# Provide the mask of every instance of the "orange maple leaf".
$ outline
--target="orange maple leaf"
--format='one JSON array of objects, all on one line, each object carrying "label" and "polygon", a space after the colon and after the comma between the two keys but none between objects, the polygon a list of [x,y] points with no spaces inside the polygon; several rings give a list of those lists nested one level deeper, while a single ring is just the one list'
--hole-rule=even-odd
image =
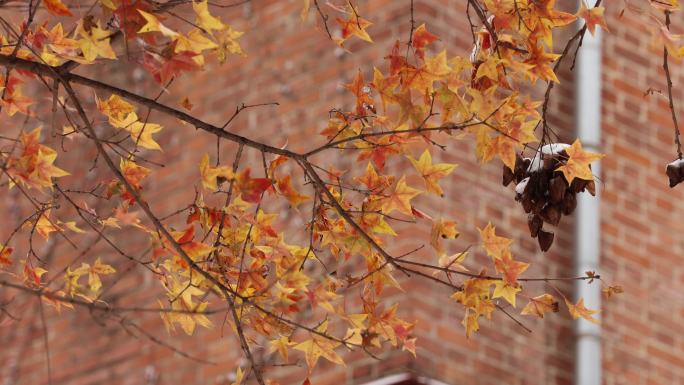
[{"label": "orange maple leaf", "polygon": [[396,210],[407,215],[412,215],[410,200],[421,193],[421,191],[406,185],[405,176],[403,176],[396,185],[394,190],[388,197],[384,198],[382,207],[385,214],[389,214]]},{"label": "orange maple leaf", "polygon": [[558,302],[552,295],[548,294],[544,294],[530,299],[529,303],[522,309],[521,314],[524,315],[534,315],[543,318],[545,313],[554,312],[558,312],[559,308],[558,306]]},{"label": "orange maple leaf", "polygon": [[286,176],[277,180],[276,185],[278,192],[284,196],[289,201],[292,206],[296,207],[305,202],[310,200],[311,198],[296,191],[292,185],[290,175],[286,175]]},{"label": "orange maple leaf", "polygon": [[494,260],[496,271],[501,274],[502,274],[504,282],[511,286],[517,286],[517,280],[519,275],[523,272],[529,267],[529,263],[520,262],[513,259],[510,252],[507,248],[502,254],[500,258]]},{"label": "orange maple leaf", "polygon": [[73,16],[69,9],[59,0],[44,0],[44,3],[48,11],[52,14],[58,16]]},{"label": "orange maple leaf", "polygon": [[593,175],[590,168],[590,163],[605,156],[604,154],[583,151],[581,142],[577,139],[566,151],[568,159],[564,165],[557,168],[556,170],[563,173],[568,183],[572,183],[573,179],[577,178],[585,180],[593,180]]},{"label": "orange maple leaf", "polygon": [[385,188],[389,187],[394,181],[394,176],[382,176],[377,173],[371,162],[370,161],[367,165],[365,173],[361,176],[353,178],[354,180],[367,186],[367,187],[371,192],[376,193],[382,192]]},{"label": "orange maple leaf", "polygon": [[370,87],[366,85],[362,72],[359,70],[353,81],[350,83],[345,85],[345,88],[351,92],[356,96],[356,100],[355,113],[359,116],[366,116],[370,110],[375,114],[375,109],[373,105],[373,101],[370,95]]},{"label": "orange maple leaf", "polygon": [[6,267],[11,265],[12,263],[11,259],[9,258],[13,250],[13,248],[0,244],[0,266],[4,266]]},{"label": "orange maple leaf", "polygon": [[592,35],[592,37],[595,33],[595,29],[597,25],[602,27],[603,29],[608,30],[604,15],[605,8],[602,6],[594,7],[590,9],[587,6],[586,2],[582,0],[580,8],[577,13],[577,16],[583,18],[585,21],[587,28]]},{"label": "orange maple leaf", "polygon": [[336,18],[336,22],[341,26],[341,38],[332,39],[341,47],[346,40],[353,36],[355,36],[364,41],[371,43],[373,42],[369,34],[365,30],[373,24],[369,21],[358,16],[358,11],[352,5],[349,13],[349,17],[346,19]]}]

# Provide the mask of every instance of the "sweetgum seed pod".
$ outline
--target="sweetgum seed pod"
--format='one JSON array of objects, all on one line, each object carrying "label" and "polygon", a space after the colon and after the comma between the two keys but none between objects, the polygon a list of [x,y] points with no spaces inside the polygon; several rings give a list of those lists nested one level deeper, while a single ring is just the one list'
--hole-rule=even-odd
[{"label": "sweetgum seed pod", "polygon": [[523,194],[521,198],[521,203],[525,212],[526,213],[530,213],[535,206],[529,194]]},{"label": "sweetgum seed pod", "polygon": [[559,207],[555,205],[551,204],[546,204],[542,210],[540,215],[544,221],[552,225],[557,225],[560,221],[562,215]]},{"label": "sweetgum seed pod", "polygon": [[559,175],[554,176],[550,182],[549,191],[550,199],[552,203],[558,203],[562,201],[564,197],[565,192],[567,188],[567,183],[563,177]]},{"label": "sweetgum seed pod", "polygon": [[597,195],[596,194],[596,188],[595,183],[592,179],[590,182],[589,180],[586,186],[586,190],[593,196]]},{"label": "sweetgum seed pod", "polygon": [[577,203],[576,196],[574,192],[570,190],[566,190],[566,192],[563,200],[561,203],[561,209],[563,214],[566,215],[570,215],[575,209],[577,205]]},{"label": "sweetgum seed pod", "polygon": [[529,214],[528,217],[528,225],[530,232],[531,237],[536,238],[543,225],[543,223],[542,218],[535,214]]},{"label": "sweetgum seed pod", "polygon": [[538,234],[538,242],[541,250],[544,252],[548,251],[553,243],[554,239],[554,234],[553,232],[549,232],[542,230],[540,230]]},{"label": "sweetgum seed pod", "polygon": [[515,178],[515,176],[508,166],[504,165],[503,168],[502,182],[503,186],[508,186]]}]

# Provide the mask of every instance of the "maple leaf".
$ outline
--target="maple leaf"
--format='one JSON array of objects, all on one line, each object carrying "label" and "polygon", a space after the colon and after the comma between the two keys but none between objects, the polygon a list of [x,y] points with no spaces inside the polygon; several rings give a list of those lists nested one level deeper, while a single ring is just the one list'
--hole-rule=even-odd
[{"label": "maple leaf", "polygon": [[[138,11],[152,12],[153,10],[151,4],[145,0],[126,0],[118,1],[116,5],[110,2],[110,0],[101,0],[101,3],[106,7],[112,10],[123,31],[126,38],[128,40],[138,37],[138,31],[148,22]],[[147,42],[154,43],[154,38],[149,35],[142,38]]]},{"label": "maple leaf", "polygon": [[99,111],[108,117],[111,124],[116,125],[119,121],[123,121],[129,114],[135,111],[135,107],[125,100],[117,95],[111,95],[108,99],[103,101],[96,97],[96,105]]},{"label": "maple leaf", "polygon": [[11,265],[12,263],[10,256],[13,251],[13,248],[5,245],[0,244],[0,267],[2,266],[7,267]]},{"label": "maple leaf", "polygon": [[387,111],[387,104],[395,102],[394,91],[399,83],[399,77],[396,75],[392,75],[385,78],[380,70],[374,67],[374,75],[373,80],[370,84],[378,93],[380,97],[383,108],[383,111]]},{"label": "maple leaf", "polygon": [[32,286],[39,287],[41,284],[41,280],[42,276],[48,272],[46,269],[39,267],[30,267],[29,264],[24,262],[23,275],[23,281],[28,284]]},{"label": "maple leaf", "polygon": [[534,42],[528,44],[529,57],[523,62],[531,66],[527,73],[534,82],[538,77],[546,81],[551,81],[559,83],[559,81],[551,65],[554,61],[560,57],[560,54],[556,54],[545,52],[541,44]]},{"label": "maple leaf", "polygon": [[152,135],[163,130],[161,125],[148,122],[141,122],[135,112],[130,112],[123,120],[119,121],[110,119],[110,124],[117,128],[119,128],[129,133],[135,145],[148,149],[161,151],[160,145],[153,139]]},{"label": "maple leaf", "polygon": [[254,203],[258,203],[261,198],[261,195],[272,187],[272,183],[270,179],[264,178],[252,178],[250,175],[251,169],[246,169],[236,176],[236,189],[242,194],[242,198],[247,202]]},{"label": "maple leaf", "polygon": [[394,191],[387,197],[383,199],[382,207],[384,214],[389,214],[396,210],[407,215],[412,215],[410,200],[422,192],[407,185],[403,175],[396,185]]},{"label": "maple leaf", "polygon": [[61,0],[44,0],[44,3],[48,11],[52,14],[58,16],[73,16],[69,9],[63,4]]},{"label": "maple leaf", "polygon": [[226,60],[227,54],[245,55],[240,45],[237,41],[244,33],[233,29],[229,26],[226,26],[226,28],[216,33],[217,45],[218,45],[217,52],[219,63],[223,64]]},{"label": "maple leaf", "polygon": [[619,285],[615,285],[613,286],[609,286],[603,289],[602,290],[602,294],[603,292],[605,298],[610,298],[614,295],[623,293],[624,289]]},{"label": "maple leaf", "polygon": [[[462,252],[453,255],[449,255],[445,254],[441,255],[438,260],[438,265],[443,268],[447,268],[451,270],[459,271],[463,272],[467,272],[468,270],[462,263],[465,259],[469,252]],[[435,272],[436,275],[440,272]]]},{"label": "maple leaf", "polygon": [[203,187],[209,190],[216,191],[218,188],[219,183],[235,178],[231,168],[226,166],[221,166],[213,167],[209,165],[209,155],[205,153],[200,163],[200,171]]},{"label": "maple leaf", "polygon": [[179,34],[176,38],[174,52],[179,53],[177,52],[189,51],[199,53],[205,50],[215,49],[219,47],[217,43],[206,37],[197,29],[193,29],[185,35]]},{"label": "maple leaf", "polygon": [[452,121],[452,117],[457,118],[465,118],[469,113],[465,101],[457,93],[452,91],[446,84],[442,84],[436,91],[436,99],[442,108],[442,124]]},{"label": "maple leaf", "polygon": [[466,335],[468,339],[471,334],[479,330],[479,321],[478,323],[479,314],[467,308],[466,314],[463,320],[462,319],[462,324],[466,331]]},{"label": "maple leaf", "polygon": [[[87,263],[82,263],[81,266],[72,271],[73,270],[67,269],[65,276],[65,280],[67,284],[67,290],[71,296],[79,295],[91,301],[96,298],[102,286],[100,275],[109,275],[115,273],[116,271],[112,266],[102,263],[99,257],[92,266]],[[88,284],[87,288],[80,286],[78,283],[79,278],[84,275],[88,275]]]},{"label": "maple leaf", "polygon": [[50,219],[50,210],[46,210],[38,219],[35,224],[35,231],[42,236],[47,240],[49,239],[49,235],[53,232],[60,231],[61,229],[55,221]]},{"label": "maple leaf", "polygon": [[[344,361],[342,359],[334,350],[340,343],[315,334],[312,334],[311,338],[294,346],[294,349],[304,352],[305,356],[305,360],[309,369],[309,374],[313,370],[319,358],[322,357],[332,362],[340,365],[344,365]],[[315,330],[320,333],[325,333],[328,326],[328,321],[326,320],[319,326]]]},{"label": "maple leaf", "polygon": [[10,158],[8,162],[8,173],[14,177],[9,184],[11,188],[16,181],[31,188],[53,188],[52,178],[62,177],[70,174],[54,165],[57,156],[57,152],[51,148],[39,143],[42,128],[40,126],[27,134],[23,132],[20,136],[20,141],[22,145],[22,151],[21,155],[18,159]]},{"label": "maple leaf", "polygon": [[427,58],[426,57],[424,66],[418,67],[405,67],[402,71],[402,86],[405,88],[412,88],[422,93],[423,92],[432,93],[434,82],[441,79],[452,71],[448,64],[445,49],[438,54],[433,57]]},{"label": "maple leaf", "polygon": [[516,261],[512,258],[511,252],[507,249],[501,254],[501,258],[497,258],[494,260],[496,271],[502,275],[504,279],[504,282],[512,286],[516,286],[518,276],[528,268],[529,264],[527,263]]},{"label": "maple leaf", "polygon": [[568,310],[573,319],[583,318],[586,320],[596,324],[600,324],[600,321],[592,316],[600,311],[587,309],[584,304],[584,299],[580,298],[576,304],[574,304],[565,299],[565,302],[568,308]]},{"label": "maple leaf", "polygon": [[431,230],[430,237],[430,243],[432,247],[436,250],[439,255],[445,254],[445,249],[443,245],[443,239],[454,239],[458,237],[459,233],[456,228],[456,223],[452,221],[446,221],[442,219],[438,219],[433,222]]},{"label": "maple leaf", "polygon": [[131,186],[137,189],[140,189],[142,180],[150,174],[151,170],[142,166],[140,166],[131,160],[127,160],[122,158],[120,161],[120,167],[122,174]]},{"label": "maple leaf", "polygon": [[524,315],[534,315],[540,318],[544,318],[544,314],[551,312],[558,312],[559,309],[558,302],[552,295],[548,294],[544,294],[530,299],[529,303],[522,309],[521,314]]},{"label": "maple leaf", "polygon": [[[174,323],[180,324],[184,332],[188,335],[193,334],[197,324],[206,328],[211,328],[212,322],[203,313],[208,305],[208,302],[195,303],[192,297],[201,297],[205,295],[204,291],[197,287],[197,283],[192,284],[192,280],[185,282],[181,282],[170,276],[165,285],[167,289],[167,296],[171,302],[171,309],[178,312],[162,312],[160,315],[169,333],[175,331]],[[164,306],[159,302],[161,309]]]},{"label": "maple leaf", "polygon": [[345,88],[351,92],[356,96],[356,102],[355,113],[359,116],[364,116],[368,114],[368,110],[374,112],[373,101],[370,95],[370,87],[366,86],[362,72],[359,70],[353,81],[350,83],[345,85]]},{"label": "maple leaf", "polygon": [[156,16],[150,13],[144,11],[140,9],[137,10],[140,14],[145,20],[146,24],[141,27],[136,33],[160,32],[165,36],[173,39],[177,38],[179,34],[162,24]]},{"label": "maple leaf", "polygon": [[33,100],[23,95],[20,87],[15,87],[10,92],[10,87],[6,87],[7,91],[0,101],[1,106],[5,107],[8,116],[14,116],[18,111],[25,115],[29,115],[28,107],[33,104]]},{"label": "maple leaf", "polygon": [[280,338],[270,341],[268,351],[269,353],[278,352],[282,359],[286,362],[288,361],[289,351],[290,346],[295,345],[289,339],[289,338],[285,336],[281,336]]},{"label": "maple leaf", "polygon": [[439,180],[450,174],[454,170],[457,165],[445,163],[433,164],[430,152],[426,149],[417,161],[409,156],[408,158],[419,173],[420,173],[424,180],[426,185],[427,191],[443,197],[444,195],[442,188],[438,184]]},{"label": "maple leaf", "polygon": [[110,44],[110,32],[101,29],[99,19],[95,24],[91,21],[86,22],[87,18],[79,21],[76,32],[81,38],[77,42],[78,46],[81,50],[85,63],[91,63],[99,56],[109,59],[116,59],[116,55]]},{"label": "maple leaf", "polygon": [[415,50],[417,58],[423,59],[425,54],[424,50],[426,46],[440,39],[435,35],[427,31],[425,24],[424,23],[417,27],[413,32],[411,41],[412,45]]},{"label": "maple leaf", "polygon": [[497,236],[495,233],[495,227],[491,223],[487,223],[489,224],[483,229],[478,229],[481,237],[483,246],[485,250],[489,256],[495,259],[499,259],[503,258],[503,254],[508,251],[511,244],[512,244],[512,240],[508,238]]},{"label": "maple leaf", "polygon": [[354,180],[365,185],[371,192],[376,193],[381,192],[394,183],[394,176],[389,176],[379,175],[376,171],[371,162],[368,162],[365,173],[361,176],[353,178]]},{"label": "maple leaf", "polygon": [[294,207],[296,207],[305,202],[306,202],[312,199],[309,196],[303,195],[296,191],[292,185],[291,178],[290,174],[285,176],[286,177],[281,178],[276,181],[276,187],[279,193],[283,195],[290,203]]},{"label": "maple leaf", "polygon": [[593,181],[593,175],[590,168],[590,163],[600,159],[606,155],[603,154],[590,152],[582,150],[582,144],[577,138],[570,147],[565,150],[568,156],[568,159],[565,164],[557,168],[556,171],[561,171],[564,175],[569,184],[576,178]]},{"label": "maple leaf", "polygon": [[608,29],[604,16],[605,7],[601,6],[595,7],[588,9],[587,5],[585,0],[582,0],[581,4],[576,16],[584,19],[586,24],[587,28],[593,36],[595,33],[595,29],[598,24],[600,26],[607,31]]},{"label": "maple leaf", "polygon": [[512,285],[506,282],[501,281],[494,282],[495,287],[492,294],[492,298],[498,298],[502,297],[507,301],[515,308],[516,306],[516,295],[523,289],[518,285]]},{"label": "maple leaf", "polygon": [[201,1],[193,1],[192,4],[193,9],[196,15],[197,24],[206,31],[219,30],[223,30],[226,26],[219,20],[221,19],[215,17],[209,12],[207,0]]},{"label": "maple leaf", "polygon": [[196,71],[201,69],[204,61],[203,56],[191,51],[186,51],[174,53],[174,50],[166,50],[162,56],[149,51],[145,51],[143,62],[144,67],[150,72],[158,83],[165,84],[171,80],[184,72]]},{"label": "maple leaf", "polygon": [[373,42],[370,36],[365,30],[373,24],[369,21],[358,16],[358,12],[354,6],[350,4],[349,17],[346,19],[336,18],[336,22],[340,25],[341,31],[341,38],[334,38],[335,43],[341,47],[346,40],[353,36],[355,36],[364,41],[371,43]]}]

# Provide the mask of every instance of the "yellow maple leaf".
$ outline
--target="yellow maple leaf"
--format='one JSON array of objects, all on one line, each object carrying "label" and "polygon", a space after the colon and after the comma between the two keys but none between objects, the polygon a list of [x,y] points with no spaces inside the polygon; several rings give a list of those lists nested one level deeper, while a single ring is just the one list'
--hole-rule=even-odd
[{"label": "yellow maple leaf", "polygon": [[603,154],[583,151],[581,142],[577,138],[575,141],[566,151],[568,158],[564,165],[560,166],[556,170],[562,172],[570,185],[575,177],[576,178],[587,180],[593,180],[593,175],[590,168],[590,163],[600,159],[606,155]]},{"label": "yellow maple leaf", "polygon": [[49,218],[50,216],[50,210],[46,210],[39,218],[35,225],[35,231],[42,236],[48,241],[50,233],[61,230],[57,223]]},{"label": "yellow maple leaf", "polygon": [[110,119],[110,124],[129,133],[135,145],[148,149],[161,151],[160,145],[153,139],[152,134],[156,133],[162,130],[162,126],[154,123],[140,121],[136,113],[135,112],[131,112],[121,121]]},{"label": "yellow maple leaf", "polygon": [[426,185],[427,191],[443,197],[444,195],[443,191],[439,185],[439,180],[450,174],[458,165],[453,164],[443,163],[433,164],[431,155],[429,151],[425,150],[418,160],[416,160],[410,156],[408,157],[411,162],[424,179]]},{"label": "yellow maple leaf", "polygon": [[200,163],[200,172],[202,180],[202,184],[204,188],[214,191],[218,189],[218,181],[224,181],[232,179],[234,176],[232,169],[226,166],[221,166],[213,167],[209,165],[209,155],[205,153]]},{"label": "yellow maple leaf", "polygon": [[177,53],[185,51],[189,51],[199,53],[205,50],[218,48],[218,44],[203,35],[199,29],[193,29],[185,35],[179,34],[175,37],[176,43],[174,50]]},{"label": "yellow maple leaf", "polygon": [[406,185],[405,176],[401,178],[395,187],[394,191],[387,197],[383,199],[382,209],[385,214],[389,214],[396,210],[407,215],[412,215],[410,200],[421,193],[421,191]]},{"label": "yellow maple leaf", "polygon": [[443,243],[443,239],[454,239],[458,237],[459,233],[456,228],[456,223],[452,221],[444,220],[440,218],[434,221],[431,229],[430,240],[431,245],[439,255],[445,254],[445,249]]},{"label": "yellow maple leaf", "polygon": [[131,113],[135,111],[135,107],[125,100],[117,95],[112,95],[106,100],[100,100],[96,95],[96,105],[99,111],[108,117],[111,122],[117,122],[122,121]]},{"label": "yellow maple leaf", "polygon": [[219,20],[221,19],[215,17],[209,12],[207,0],[197,2],[193,1],[192,4],[193,9],[196,15],[197,24],[206,31],[219,30],[223,30],[226,26]]},{"label": "yellow maple leaf", "polygon": [[278,352],[284,362],[288,362],[289,350],[290,346],[295,345],[289,339],[289,338],[285,336],[281,336],[280,338],[270,341],[268,351],[269,353]]},{"label": "yellow maple leaf", "polygon": [[81,50],[83,56],[83,60],[87,63],[91,63],[99,56],[109,59],[116,59],[116,55],[110,44],[110,38],[111,32],[101,29],[99,19],[93,26],[91,23],[87,23],[87,28],[85,23],[82,19],[77,26],[77,35],[82,38],[77,41],[78,46]]},{"label": "yellow maple leaf", "polygon": [[523,289],[518,285],[512,285],[503,281],[494,282],[495,287],[491,298],[499,298],[501,297],[508,301],[515,309],[516,305],[516,295]]},{"label": "yellow maple leaf", "polygon": [[512,240],[508,238],[497,236],[495,233],[495,227],[491,223],[487,223],[489,224],[483,229],[478,229],[481,237],[483,246],[485,250],[489,256],[495,259],[499,259],[503,258],[503,254],[508,251],[511,244],[512,244]]},{"label": "yellow maple leaf", "polygon": [[175,39],[179,34],[162,24],[156,16],[139,9],[138,8],[138,12],[142,15],[146,22],[136,33],[161,32],[164,36]]},{"label": "yellow maple leaf", "polygon": [[[340,365],[344,365],[342,358],[333,350],[341,344],[337,341],[333,341],[316,334],[312,334],[311,338],[294,346],[294,349],[304,352],[306,362],[310,373],[315,366],[319,358],[322,357],[332,362]],[[316,328],[316,332],[324,333],[327,331],[328,321],[326,320],[321,325]]]},{"label": "yellow maple leaf", "polygon": [[600,324],[600,321],[592,316],[600,311],[587,309],[584,304],[584,299],[580,298],[576,304],[574,304],[565,299],[565,302],[571,315],[573,319],[583,318],[586,320],[596,324]]}]

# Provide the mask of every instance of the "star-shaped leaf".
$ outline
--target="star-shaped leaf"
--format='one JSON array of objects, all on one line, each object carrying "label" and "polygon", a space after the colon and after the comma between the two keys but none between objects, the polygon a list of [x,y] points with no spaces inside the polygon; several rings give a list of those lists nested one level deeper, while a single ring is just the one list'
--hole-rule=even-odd
[{"label": "star-shaped leaf", "polygon": [[440,196],[444,196],[443,190],[439,185],[439,180],[450,174],[454,170],[457,165],[454,164],[444,163],[433,164],[431,155],[429,151],[425,150],[418,160],[411,157],[409,159],[416,169],[421,175],[425,182],[427,190],[428,191]]},{"label": "star-shaped leaf", "polygon": [[603,154],[583,151],[581,142],[577,139],[566,151],[568,159],[564,165],[557,168],[556,170],[563,173],[568,183],[572,183],[573,179],[577,178],[585,180],[593,180],[593,175],[590,168],[590,163],[600,159],[606,155]]},{"label": "star-shaped leaf", "polygon": [[384,198],[382,207],[385,214],[389,214],[396,210],[407,215],[412,215],[410,200],[421,193],[421,191],[406,185],[405,176],[403,176],[396,185],[394,190],[388,197]]},{"label": "star-shaped leaf", "polygon": [[534,315],[543,318],[546,313],[554,312],[558,312],[559,308],[558,306],[558,302],[552,295],[548,294],[544,294],[530,299],[529,303],[525,306],[521,312],[522,315]]}]

